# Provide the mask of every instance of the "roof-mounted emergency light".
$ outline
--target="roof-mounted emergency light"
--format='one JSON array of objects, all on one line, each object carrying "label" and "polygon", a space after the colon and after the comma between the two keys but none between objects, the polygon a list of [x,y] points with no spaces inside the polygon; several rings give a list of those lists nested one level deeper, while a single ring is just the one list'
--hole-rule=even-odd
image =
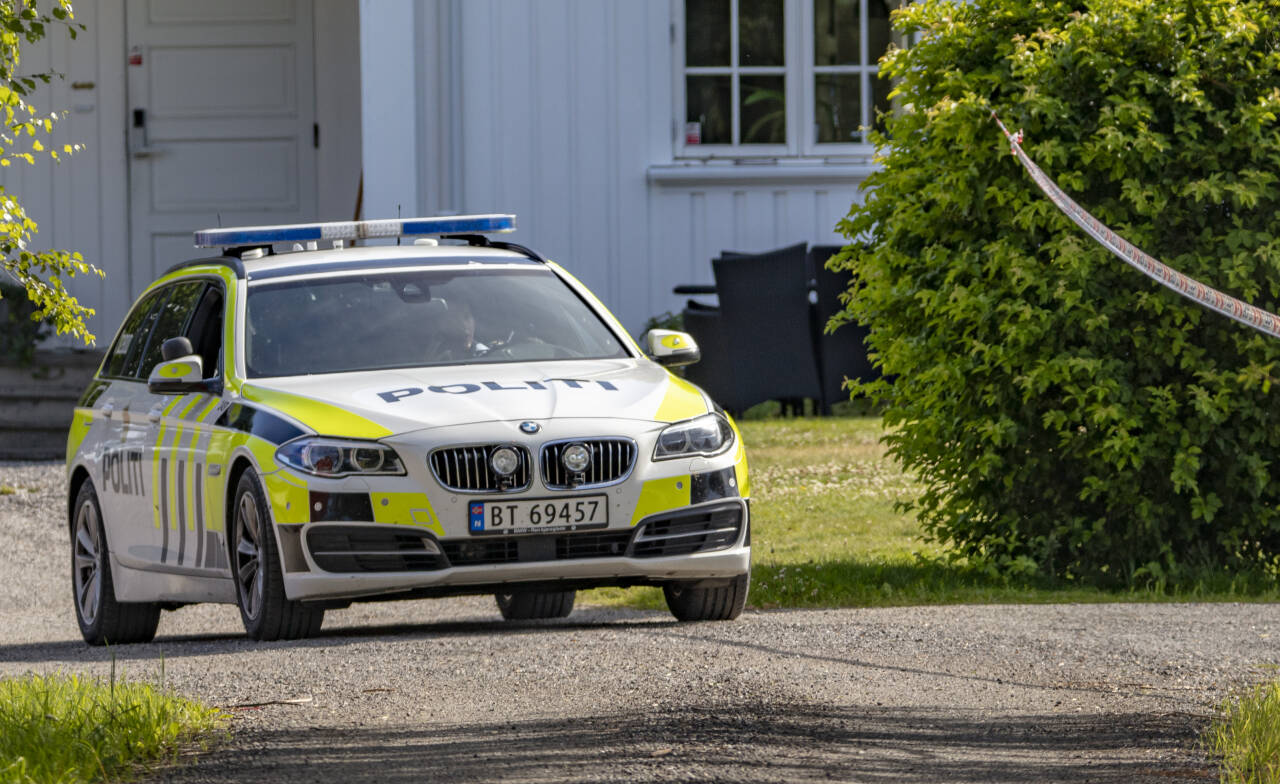
[{"label": "roof-mounted emergency light", "polygon": [[195,232],[194,239],[196,247],[218,247],[292,242],[352,240],[417,236],[464,234],[505,233],[515,231],[515,216],[508,214],[489,214],[406,219],[332,222],[302,224],[208,229]]}]

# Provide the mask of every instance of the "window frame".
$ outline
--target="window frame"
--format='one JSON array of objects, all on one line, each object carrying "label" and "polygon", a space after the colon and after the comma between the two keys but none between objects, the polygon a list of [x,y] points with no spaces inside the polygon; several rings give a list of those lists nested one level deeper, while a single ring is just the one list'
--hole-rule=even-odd
[{"label": "window frame", "polygon": [[[673,87],[673,157],[678,160],[759,160],[787,158],[806,159],[850,158],[865,159],[873,156],[876,148],[869,142],[817,142],[815,76],[824,73],[858,73],[860,77],[862,125],[873,127],[875,106],[871,91],[873,79],[878,72],[878,64],[819,66],[814,63],[816,48],[813,32],[815,13],[812,0],[784,0],[784,88],[786,92],[786,143],[781,145],[707,144],[687,144],[684,130],[687,114],[686,77],[690,75],[712,75],[764,73],[777,67],[745,67],[737,65],[739,31],[737,21],[739,0],[730,0],[731,64],[723,67],[686,67],[685,0],[671,0],[672,13]],[[859,0],[860,52],[867,53],[870,34],[868,0]],[[740,88],[738,79],[731,79],[732,135],[738,137],[740,116]]]}]

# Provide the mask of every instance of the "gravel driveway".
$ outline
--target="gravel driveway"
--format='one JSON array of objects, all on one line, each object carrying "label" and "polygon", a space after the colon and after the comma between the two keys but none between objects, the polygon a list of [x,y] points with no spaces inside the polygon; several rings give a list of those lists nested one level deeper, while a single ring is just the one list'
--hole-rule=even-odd
[{"label": "gravel driveway", "polygon": [[61,465],[0,463],[0,485],[18,489],[0,499],[0,674],[58,670],[106,675],[111,654],[129,678],[160,679],[177,690],[232,710],[232,742],[184,767],[163,771],[161,780],[179,782],[660,781],[1155,782],[1217,779],[1196,740],[1216,705],[1239,686],[1269,677],[1280,660],[1273,635],[1280,634],[1280,608],[1269,604],[979,606],[745,613],[737,623],[677,624],[664,613],[581,608],[563,622],[503,624],[490,597],[359,605],[327,616],[322,637],[300,643],[249,643],[231,606],[199,606],[164,614],[156,643],[107,651],[82,645],[70,601]]}]

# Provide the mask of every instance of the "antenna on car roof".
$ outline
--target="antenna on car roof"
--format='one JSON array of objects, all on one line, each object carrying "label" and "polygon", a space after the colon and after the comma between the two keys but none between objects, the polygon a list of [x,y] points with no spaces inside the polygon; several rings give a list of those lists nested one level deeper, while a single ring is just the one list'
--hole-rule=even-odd
[{"label": "antenna on car roof", "polygon": [[[402,205],[398,203],[397,206],[397,219],[402,219],[401,211]],[[401,236],[396,236],[396,244],[398,248],[401,244]]]}]

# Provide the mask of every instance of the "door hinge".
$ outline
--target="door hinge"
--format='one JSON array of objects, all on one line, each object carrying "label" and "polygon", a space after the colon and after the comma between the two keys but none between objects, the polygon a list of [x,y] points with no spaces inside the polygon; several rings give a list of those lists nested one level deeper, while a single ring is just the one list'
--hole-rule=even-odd
[{"label": "door hinge", "polygon": [[313,147],[319,148],[320,144],[320,131],[318,123],[313,123]]}]

